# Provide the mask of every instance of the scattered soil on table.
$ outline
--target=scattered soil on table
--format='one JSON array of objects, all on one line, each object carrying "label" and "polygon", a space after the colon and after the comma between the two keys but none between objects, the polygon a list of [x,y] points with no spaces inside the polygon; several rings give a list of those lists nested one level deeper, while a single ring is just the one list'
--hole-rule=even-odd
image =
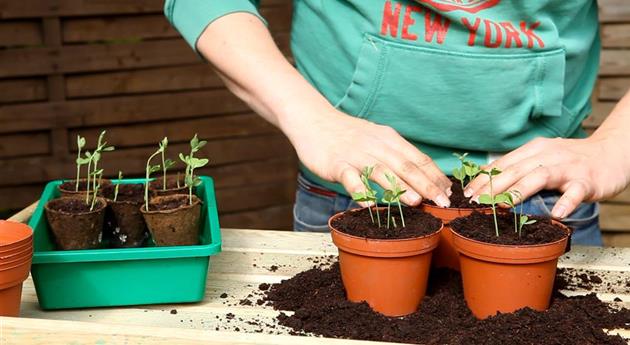
[{"label": "scattered soil on table", "polygon": [[[144,202],[144,184],[120,184],[118,191],[117,201]],[[108,185],[103,188],[103,195],[108,199],[113,200],[115,193],[115,186],[117,185],[111,184],[113,185]]]},{"label": "scattered soil on table", "polygon": [[[292,328],[294,335],[314,334],[328,337],[428,344],[626,344],[622,337],[606,335],[602,329],[628,328],[626,324],[630,318],[630,309],[615,310],[599,300],[594,294],[578,297],[565,297],[556,291],[549,311],[539,312],[526,308],[511,314],[501,314],[481,321],[474,318],[464,302],[460,273],[444,269],[432,271],[428,291],[418,312],[401,318],[390,318],[375,312],[365,303],[353,303],[346,300],[338,264],[334,264],[331,268],[324,269],[316,268],[300,273],[292,278],[270,286],[261,284],[258,288],[267,292],[262,301],[278,310],[293,311],[293,316],[282,313],[278,316],[279,324]],[[557,280],[560,286],[569,284],[558,275]]]},{"label": "scattered soil on table", "polygon": [[218,297],[223,298],[227,298],[228,296],[228,294],[227,293],[223,293]]},{"label": "scattered soil on table", "polygon": [[[487,208],[487,205],[480,204],[476,202],[472,202],[470,198],[464,196],[460,181],[455,178],[451,176],[449,178],[452,183],[451,188],[452,193],[450,197],[450,208],[462,208],[466,209]],[[429,205],[436,206],[434,202],[430,200],[425,200],[424,202]]]},{"label": "scattered soil on table", "polygon": [[175,309],[172,309],[170,312],[170,314],[175,315],[179,312]]},{"label": "scattered soil on table", "polygon": [[[49,207],[53,210],[66,213],[75,214],[86,213],[90,212],[90,204],[86,204],[84,198],[80,197],[74,197],[70,198],[62,198],[57,202],[49,204]],[[94,209],[95,210],[99,209],[101,202],[97,199]],[[90,200],[91,203],[91,197]]]},{"label": "scattered soil on table", "polygon": [[542,217],[529,217],[535,219],[536,223],[524,226],[522,230],[521,238],[515,230],[514,217],[512,213],[506,213],[502,212],[497,214],[499,233],[501,234],[497,237],[492,213],[488,215],[477,212],[473,212],[470,216],[457,218],[449,223],[454,232],[456,232],[468,238],[487,243],[511,245],[529,245],[551,243],[559,240],[567,236],[566,232],[560,227],[553,224],[550,219]]},{"label": "scattered soil on table", "polygon": [[[402,227],[398,207],[393,205],[390,212],[396,219],[396,228],[391,224],[388,230],[386,226],[387,220],[387,208],[380,206],[379,211],[382,226],[379,228],[377,224],[372,222],[368,209],[364,208],[359,210],[347,212],[342,216],[334,219],[332,223],[333,227],[344,233],[359,237],[364,237],[374,239],[400,239],[420,237],[431,234],[439,230],[441,226],[441,221],[437,218],[416,208],[402,207],[406,227]],[[373,211],[375,219],[376,214]]]}]

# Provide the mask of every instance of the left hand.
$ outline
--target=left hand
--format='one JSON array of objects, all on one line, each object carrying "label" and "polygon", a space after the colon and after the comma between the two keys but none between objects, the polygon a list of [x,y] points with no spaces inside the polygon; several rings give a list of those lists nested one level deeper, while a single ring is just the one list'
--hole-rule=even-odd
[{"label": "left hand", "polygon": [[[515,190],[521,192],[523,201],[543,189],[558,190],[563,194],[552,210],[552,217],[562,219],[571,214],[582,201],[592,202],[610,197],[622,191],[630,181],[630,171],[625,144],[608,138],[597,138],[591,137],[586,139],[538,138],[509,153],[486,167],[488,170],[496,167],[503,172],[493,178],[493,192],[497,194],[506,191]],[[466,196],[472,196],[474,201],[480,194],[490,194],[490,189],[487,176],[481,175],[469,183],[465,190]]]}]

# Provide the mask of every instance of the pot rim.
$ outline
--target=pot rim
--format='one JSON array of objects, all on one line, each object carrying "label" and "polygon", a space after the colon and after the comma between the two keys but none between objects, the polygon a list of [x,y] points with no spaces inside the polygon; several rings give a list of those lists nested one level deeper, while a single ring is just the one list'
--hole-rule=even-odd
[{"label": "pot rim", "polygon": [[51,209],[48,205],[52,202],[55,202],[59,200],[70,199],[78,199],[78,197],[72,197],[67,197],[63,198],[63,197],[58,198],[48,201],[44,207],[46,211],[62,215],[78,216],[82,216],[97,213],[103,210],[107,207],[107,202],[105,198],[101,197],[97,197],[97,201],[102,205],[90,211],[77,213],[71,213],[63,211]]},{"label": "pot rim", "polygon": [[429,208],[442,210],[447,211],[451,211],[455,212],[455,211],[459,212],[464,211],[487,210],[491,209],[491,207],[468,208],[448,207],[442,207],[435,205],[431,205],[424,202],[422,202],[420,206],[421,207],[425,207]]},{"label": "pot rim", "polygon": [[[202,203],[201,199],[197,197],[197,196],[193,194],[193,204],[186,203],[186,204],[178,207],[174,209],[163,210],[151,211],[152,210],[146,211],[146,203],[143,202],[143,204],[140,208],[141,213],[149,215],[160,214],[171,214],[183,210],[187,210],[196,206]],[[184,196],[188,199],[190,195],[186,194],[175,194],[171,195],[158,196],[150,199],[153,200],[160,198],[172,198]]]},{"label": "pot rim", "polygon": [[[328,221],[328,226],[330,230],[339,233],[345,237],[349,237],[353,239],[361,240],[365,240],[367,242],[384,242],[388,243],[405,242],[427,238],[435,235],[440,233],[444,227],[444,223],[440,219],[436,217],[442,223],[440,227],[435,232],[425,235],[417,237],[404,238],[400,239],[377,239],[352,235],[346,233],[332,226],[332,220],[341,216],[347,212],[357,212],[368,207],[362,207],[339,212],[330,217]],[[371,208],[376,207],[374,206],[370,206]]]},{"label": "pot rim", "polygon": [[[62,181],[57,187],[58,190],[61,191],[68,193],[84,193],[87,191],[80,191],[63,189],[61,186],[65,183],[68,182],[76,182],[76,179],[72,178],[74,179],[63,179]],[[101,187],[106,184],[112,184],[112,183],[111,179],[102,178],[101,183],[102,183]],[[88,179],[84,178],[80,178],[79,181],[85,181]]]},{"label": "pot rim", "polygon": [[497,244],[485,242],[469,238],[460,234],[451,226],[451,230],[453,234],[467,241],[472,242],[479,244],[497,247],[508,248],[531,248],[544,247],[552,245],[557,244],[567,239],[571,234],[571,229],[567,226],[558,221],[551,219],[553,225],[559,226],[561,228],[566,232],[566,236],[565,236],[558,240],[553,242],[538,244],[512,244],[514,245],[506,244]]}]

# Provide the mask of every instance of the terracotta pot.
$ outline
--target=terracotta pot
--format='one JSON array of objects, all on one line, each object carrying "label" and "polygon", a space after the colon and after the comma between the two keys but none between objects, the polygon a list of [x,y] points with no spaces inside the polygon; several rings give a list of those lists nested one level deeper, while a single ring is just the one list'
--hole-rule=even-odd
[{"label": "terracotta pot", "polygon": [[332,221],[336,218],[342,216],[344,212],[335,215],[329,219],[329,226],[334,244],[338,247],[341,273],[348,300],[355,302],[366,301],[372,309],[387,316],[394,317],[402,316],[415,312],[420,304],[425,294],[430,266],[432,251],[438,246],[440,230],[430,235],[417,238],[394,240],[385,240],[362,238],[346,234],[332,227]]},{"label": "terracotta pot", "polygon": [[10,256],[4,256],[0,257],[0,269],[11,266],[23,263],[24,262],[30,260],[33,254],[33,248],[31,247],[23,251]]},{"label": "terracotta pot", "polygon": [[[144,219],[156,245],[159,246],[170,246],[195,245],[199,243],[201,208],[201,200],[197,197],[193,195],[193,203],[189,205],[189,198],[188,194],[178,194],[152,198],[149,205],[149,211],[147,211],[144,204],[141,209]],[[182,205],[172,209],[156,210],[156,205],[164,204],[173,203]]]},{"label": "terracotta pot", "polygon": [[568,235],[562,239],[552,243],[537,245],[503,245],[486,243],[466,238],[456,232],[456,228],[452,233],[454,247],[460,254],[460,263],[465,297],[468,307],[477,318],[483,319],[494,315],[498,312],[509,313],[525,307],[540,311],[548,309],[553,286],[558,258],[565,253],[570,231],[566,226],[554,221],[556,225],[560,226]]},{"label": "terracotta pot", "polygon": [[75,200],[83,201],[82,198],[60,198],[49,201],[45,206],[46,216],[57,245],[61,250],[71,250],[92,249],[100,247],[102,239],[102,231],[104,222],[105,210],[107,204],[104,198],[99,197],[93,210],[85,212],[73,213],[66,212],[58,209],[64,203],[72,202]]},{"label": "terracotta pot", "polygon": [[0,316],[14,317],[18,317],[20,313],[21,298],[22,288],[23,283],[19,282],[12,286],[5,288],[4,289],[0,288]]},{"label": "terracotta pot", "polygon": [[15,317],[19,316],[21,300],[22,282],[28,278],[31,264],[30,256],[27,261],[18,265],[6,268],[0,268],[0,316],[8,316]]},{"label": "terracotta pot", "polygon": [[[149,183],[149,189],[153,196],[163,196],[181,194],[188,194],[188,187],[186,187],[184,181],[180,179],[180,188],[176,187],[177,181],[177,175],[167,175],[167,188],[165,191],[162,187],[163,180],[161,175],[157,177]],[[183,176],[180,177],[183,178]]]},{"label": "terracotta pot", "polygon": [[[86,178],[79,179],[80,184],[79,191],[75,191],[75,184],[76,180],[67,180],[63,183],[57,186],[57,188],[60,194],[60,197],[85,197],[85,184],[86,180]],[[111,180],[107,179],[101,179],[101,190],[107,186],[112,184]],[[101,196],[101,192],[97,193]]]},{"label": "terracotta pot", "polygon": [[470,215],[474,211],[491,214],[493,209],[489,208],[479,208],[475,209],[469,208],[444,208],[437,206],[423,203],[421,207],[422,210],[442,220],[444,225],[440,237],[440,241],[438,247],[434,250],[433,255],[432,263],[434,267],[443,267],[455,270],[460,271],[460,264],[459,255],[453,246],[452,230],[449,224],[453,219]]},{"label": "terracotta pot", "polygon": [[28,243],[32,243],[33,237],[33,231],[28,225],[10,221],[0,220],[0,253],[18,248],[20,248]]},{"label": "terracotta pot", "polygon": [[28,242],[23,243],[19,246],[12,246],[8,247],[11,249],[4,249],[5,247],[4,246],[0,247],[0,257],[13,255],[14,254],[22,251],[28,248],[32,247],[33,244],[32,237],[31,238]]}]

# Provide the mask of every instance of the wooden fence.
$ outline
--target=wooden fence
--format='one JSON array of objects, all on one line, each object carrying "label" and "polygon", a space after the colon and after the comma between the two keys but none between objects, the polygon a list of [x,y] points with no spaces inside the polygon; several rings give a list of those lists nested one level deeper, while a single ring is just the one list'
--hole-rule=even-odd
[{"label": "wooden fence", "polygon": [[[106,1],[84,0],[0,0],[0,209],[19,209],[38,197],[44,181],[72,176],[76,134],[81,133],[93,144],[100,129],[107,129],[109,141],[118,149],[104,158],[104,168],[112,176],[121,168],[126,176],[142,175],[145,160],[161,137],[168,136],[172,144],[170,151],[172,156],[185,149],[189,137],[196,132],[210,142],[203,153],[211,159],[212,167],[201,171],[216,177],[222,224],[227,227],[290,228],[295,187],[296,161],[294,152],[282,134],[257,116],[243,103],[228,92],[208,66],[199,60],[162,15],[162,0],[124,0]],[[600,0],[603,46],[600,80],[594,96],[595,112],[584,124],[589,131],[597,127],[630,85],[630,3],[626,0]],[[608,244],[630,245],[630,189],[602,206],[602,223]],[[262,10],[281,49],[289,54],[288,48],[291,10],[291,0],[262,0]]]}]

